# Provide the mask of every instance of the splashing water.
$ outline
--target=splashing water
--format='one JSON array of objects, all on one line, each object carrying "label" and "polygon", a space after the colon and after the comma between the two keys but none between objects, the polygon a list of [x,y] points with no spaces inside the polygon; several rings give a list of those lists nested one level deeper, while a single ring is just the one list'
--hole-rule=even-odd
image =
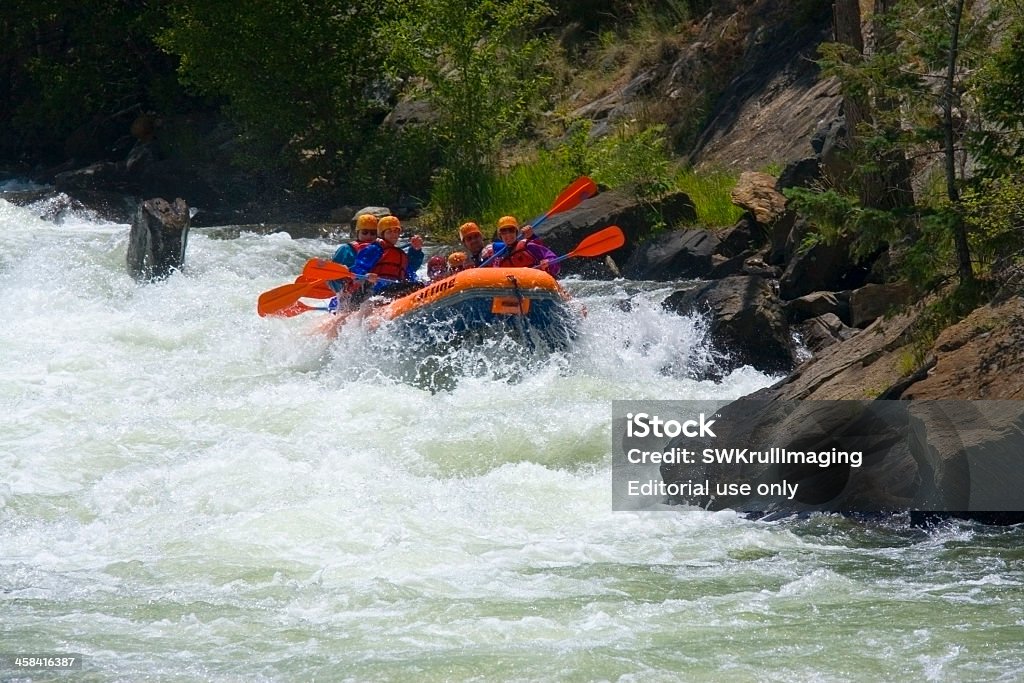
[{"label": "splashing water", "polygon": [[255,296],[294,277],[309,256],[330,254],[333,245],[276,234],[219,240],[194,230],[185,271],[153,285],[137,285],[124,272],[127,227],[68,212],[58,224],[0,200],[0,617],[3,653],[82,653],[88,680],[462,680],[466,679],[1009,680],[1024,676],[1019,634],[1022,619],[1021,531],[957,525],[926,533],[895,522],[869,527],[831,516],[765,525],[725,512],[611,513],[610,422],[612,399],[738,398],[772,380],[746,368],[717,383],[693,379],[715,359],[704,346],[702,324],[660,310],[668,284],[569,281],[566,286],[589,311],[571,348],[534,357],[503,338],[432,356],[447,378],[440,388],[407,379],[425,361],[383,330],[348,325],[335,341],[315,331],[318,313],[290,319],[258,319]]}]

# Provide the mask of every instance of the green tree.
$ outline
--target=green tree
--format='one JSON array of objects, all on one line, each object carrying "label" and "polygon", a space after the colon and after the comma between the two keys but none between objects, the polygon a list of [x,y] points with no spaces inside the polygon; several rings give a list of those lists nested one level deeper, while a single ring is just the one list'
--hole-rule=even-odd
[{"label": "green tree", "polygon": [[548,9],[543,0],[413,0],[406,4],[406,12],[388,30],[393,72],[407,83],[406,95],[423,97],[431,104],[438,118],[433,128],[440,145],[444,167],[436,185],[436,197],[447,205],[438,208],[443,219],[472,214],[479,203],[484,184],[497,165],[502,144],[521,131],[544,81],[538,67],[541,41],[531,30]]},{"label": "green tree", "polygon": [[26,153],[53,160],[70,154],[84,161],[110,154],[109,144],[128,133],[130,123],[140,111],[178,106],[181,93],[174,76],[174,61],[155,46],[150,35],[163,25],[166,2],[135,0],[114,3],[97,0],[5,0],[0,7],[0,122],[6,122],[17,135],[17,149],[8,152]]},{"label": "green tree", "polygon": [[[849,46],[834,45],[823,48],[825,72],[839,77],[846,92],[860,101],[870,100],[870,116],[864,116],[857,127],[856,169],[863,175],[882,172],[887,159],[904,158],[914,160],[919,167],[933,167],[942,179],[943,194],[924,198],[925,204],[909,214],[903,207],[849,205],[841,232],[853,233],[861,242],[894,243],[909,235],[919,239],[928,230],[945,231],[954,247],[953,262],[962,284],[973,280],[973,268],[960,191],[968,178],[969,156],[966,121],[977,115],[978,87],[974,75],[984,62],[993,37],[992,16],[983,3],[964,0],[900,0],[875,3],[886,11],[873,18],[877,33],[889,37],[876,43],[874,51],[859,54]],[[797,201],[809,206],[807,193],[796,192]],[[924,243],[941,243],[926,235]],[[826,201],[833,208],[842,202]],[[871,251],[862,244],[858,248],[863,252]]]},{"label": "green tree", "polygon": [[183,82],[198,93],[219,97],[250,139],[259,142],[260,164],[279,157],[308,178],[318,175],[333,179],[342,178],[384,103],[380,100],[381,73],[388,37],[381,35],[382,23],[391,19],[392,4],[369,0],[354,0],[342,4],[329,0],[262,0],[244,5],[226,0],[184,0],[173,5],[171,25],[158,37],[161,45],[180,57],[179,73]]}]

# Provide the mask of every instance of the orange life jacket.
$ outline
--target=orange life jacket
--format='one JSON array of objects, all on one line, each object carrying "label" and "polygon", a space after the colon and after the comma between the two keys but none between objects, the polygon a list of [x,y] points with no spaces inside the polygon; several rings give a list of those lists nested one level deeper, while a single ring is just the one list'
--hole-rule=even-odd
[{"label": "orange life jacket", "polygon": [[382,239],[378,238],[375,243],[382,249],[382,255],[370,271],[381,277],[400,281],[407,280],[406,271],[408,264],[408,256],[404,251]]},{"label": "orange life jacket", "polygon": [[526,250],[527,240],[521,239],[511,248],[506,247],[503,255],[495,259],[494,265],[497,267],[531,267],[537,265],[539,262],[532,253]]}]

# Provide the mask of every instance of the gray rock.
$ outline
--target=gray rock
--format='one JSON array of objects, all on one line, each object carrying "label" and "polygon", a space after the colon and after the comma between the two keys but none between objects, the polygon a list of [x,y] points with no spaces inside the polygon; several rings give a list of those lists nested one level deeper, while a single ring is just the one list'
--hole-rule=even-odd
[{"label": "gray rock", "polygon": [[664,309],[683,315],[696,313],[710,316],[709,337],[714,349],[728,358],[722,364],[725,372],[747,364],[766,373],[789,372],[796,361],[788,325],[780,303],[768,282],[764,278],[739,276],[726,278],[702,284],[695,289],[673,293],[663,303]]},{"label": "gray rock", "polygon": [[705,230],[685,230],[671,232],[639,246],[623,268],[625,276],[632,279],[664,281],[686,278],[704,278],[712,269],[715,264],[712,259],[719,245],[719,241],[715,235]]},{"label": "gray rock", "polygon": [[905,282],[898,283],[878,284],[869,283],[852,291],[850,295],[850,314],[851,324],[855,327],[864,327],[886,313],[910,301],[914,295],[913,288]]}]

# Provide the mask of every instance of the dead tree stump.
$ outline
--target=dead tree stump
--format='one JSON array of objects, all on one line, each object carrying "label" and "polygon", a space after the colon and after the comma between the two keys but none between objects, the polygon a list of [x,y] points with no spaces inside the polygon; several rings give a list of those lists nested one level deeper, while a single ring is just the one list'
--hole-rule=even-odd
[{"label": "dead tree stump", "polygon": [[129,272],[136,280],[155,280],[165,278],[174,270],[179,270],[183,267],[191,216],[186,201],[178,197],[172,204],[161,198],[153,198],[140,203],[132,224],[127,253],[127,264]]}]

